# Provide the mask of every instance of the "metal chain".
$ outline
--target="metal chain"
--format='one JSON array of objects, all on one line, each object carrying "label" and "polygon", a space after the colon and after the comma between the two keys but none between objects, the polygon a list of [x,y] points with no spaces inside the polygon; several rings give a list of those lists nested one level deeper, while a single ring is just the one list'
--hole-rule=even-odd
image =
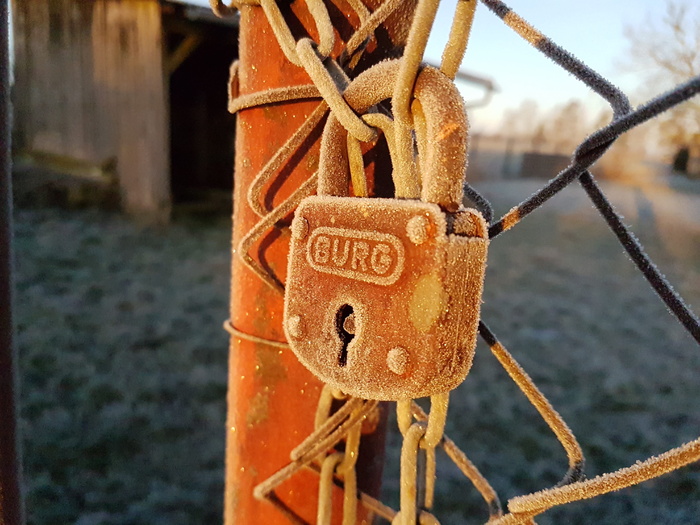
[{"label": "metal chain", "polygon": [[[443,441],[449,398],[449,392],[438,395],[431,396],[431,410],[427,420],[414,422],[414,416],[412,408],[413,400],[408,399],[397,401],[397,419],[399,427],[404,439],[401,454],[400,485],[400,512],[394,520],[393,525],[414,525],[417,521],[422,523],[430,519],[437,521],[429,512],[433,505],[436,474],[436,464],[435,449]],[[424,450],[425,458],[424,476],[422,480],[418,480],[418,460],[420,449]],[[419,508],[418,499],[419,492],[423,494],[422,501]]]},{"label": "metal chain", "polygon": [[[358,457],[362,425],[361,421],[349,428],[345,435],[345,448],[343,452],[335,452],[320,459],[321,466],[318,502],[317,525],[331,525],[332,513],[332,492],[334,485],[334,476],[338,476],[342,482],[344,494],[343,503],[343,525],[355,525],[357,513],[357,488],[355,467]],[[317,429],[322,427],[325,422],[332,420],[331,413],[331,406],[334,399],[345,400],[347,405],[348,397],[341,392],[336,391],[325,385],[320,397],[315,420],[315,425]],[[353,411],[361,410],[360,406]]]},{"label": "metal chain", "polygon": [[[271,500],[276,487],[304,468],[310,467],[312,463],[326,460],[326,453],[344,439],[346,440],[346,451],[338,465],[334,470],[341,474],[354,484],[354,465],[358,455],[359,437],[353,435],[354,429],[361,429],[362,422],[377,408],[378,401],[368,401],[355,398],[348,398],[343,406],[336,412],[325,418],[317,418],[318,427],[304,441],[290,453],[290,462],[256,487],[254,491],[255,497],[262,500],[266,499]],[[319,411],[329,407],[328,396],[332,402],[333,394],[327,385],[322,392],[319,402]],[[348,494],[356,494],[356,489],[348,487]],[[356,495],[348,499],[357,500]]]},{"label": "metal chain", "polygon": [[[292,63],[301,67],[305,59],[298,54],[297,44],[276,0],[260,0],[260,4],[267,18],[281,48],[287,59]],[[335,32],[327,9],[321,0],[304,0],[315,23],[319,35],[318,52],[324,58],[330,55],[335,43]]]},{"label": "metal chain", "polygon": [[392,109],[395,122],[395,143],[397,159],[397,163],[393,168],[402,179],[414,181],[414,191],[409,194],[396,196],[407,198],[418,198],[420,194],[420,185],[415,164],[412,132],[413,126],[413,120],[411,116],[411,104],[413,89],[423,55],[437,10],[440,0],[420,0],[417,7],[402,60],[397,82],[394,87],[392,101]]},{"label": "metal chain", "polygon": [[366,142],[374,140],[377,135],[375,130],[367,125],[353,110],[343,98],[342,93],[351,81],[336,61],[332,59],[324,60],[319,50],[310,38],[302,38],[297,44],[296,49],[299,57],[303,59],[302,65],[309,76],[319,90],[324,100],[330,107],[333,113],[348,131],[352,135],[359,140]]},{"label": "metal chain", "polygon": [[[503,514],[497,494],[469,459],[444,433],[449,395],[433,396],[429,416],[411,399],[397,402],[398,423],[404,439],[401,456],[401,507],[398,513],[365,494],[357,493],[354,466],[357,458],[362,422],[376,408],[377,402],[349,398],[336,413],[329,413],[334,393],[323,391],[317,413],[316,430],[291,453],[289,464],[255,488],[255,496],[275,502],[274,488],[302,468],[311,468],[320,473],[318,523],[330,523],[330,496],[333,486],[340,482],[344,488],[343,525],[354,523],[357,501],[397,525],[439,523],[431,513],[435,482],[435,449],[440,446],[482,495],[489,508],[490,524],[534,523],[532,518],[552,507],[595,496],[645,481],[700,459],[700,438],[628,468],[584,481],[582,450],[567,425],[505,348],[482,321],[479,330],[495,357],[549,425],[569,456],[569,469],[559,486],[509,500],[509,513]],[[330,113],[347,131],[347,149],[354,192],[358,196],[368,196],[360,143],[375,140],[380,129],[389,143],[398,197],[415,198],[420,197],[420,164],[426,144],[421,105],[414,100],[413,91],[439,0],[419,0],[391,100],[393,117],[369,109],[359,112],[346,100],[345,91],[350,83],[346,71],[352,71],[378,26],[403,6],[406,0],[387,0],[372,12],[359,0],[349,1],[361,22],[336,60],[330,56],[337,44],[330,16],[322,0],[305,0],[315,24],[319,42],[304,37],[296,41],[276,0],[237,0],[227,5],[221,0],[210,0],[213,10],[222,17],[242,6],[261,6],[287,59],[305,70],[314,84],[239,95],[237,65],[232,66],[229,109],[233,112],[268,104],[308,99],[321,99],[318,107],[263,168],[248,189],[248,203],[261,219],[236,248],[240,257],[266,283],[283,294],[283,284],[251,257],[249,251],[258,239],[316,189],[316,176],[311,177],[280,205],[270,211],[262,204],[264,187]],[[566,52],[498,0],[480,0],[528,42],[605,98],[614,110],[614,122],[590,136],[576,151],[571,165],[545,187],[490,226],[489,235],[492,239],[510,228],[577,178],[612,228],[635,263],[686,329],[700,342],[700,323],[647,257],[586,170],[624,132],[700,92],[700,77],[633,111],[624,93]],[[476,7],[476,0],[458,0],[452,27],[441,59],[441,71],[447,78],[454,79],[465,52]],[[488,203],[471,187],[469,195],[489,209]],[[327,452],[344,439],[345,451]],[[236,336],[246,337],[228,324],[227,328]],[[424,465],[419,475],[421,459]]]}]

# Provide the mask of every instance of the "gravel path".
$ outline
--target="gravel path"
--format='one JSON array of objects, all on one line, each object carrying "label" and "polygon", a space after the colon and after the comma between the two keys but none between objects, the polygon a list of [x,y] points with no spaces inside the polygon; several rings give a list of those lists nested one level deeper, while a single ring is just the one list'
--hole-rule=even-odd
[{"label": "gravel path", "polygon": [[[226,317],[229,270],[229,221],[177,221],[165,230],[142,228],[117,215],[96,211],[22,210],[16,212],[17,312],[22,388],[22,419],[30,524],[219,524],[223,481],[223,428],[227,348],[220,322]],[[658,301],[578,187],[568,189],[491,245],[483,318],[536,381],[578,436],[588,457],[588,477],[644,459],[700,435],[700,349]],[[453,395],[448,432],[480,468],[504,499],[555,484],[565,471],[566,461],[560,446],[484,345],[479,346],[472,373]],[[677,290],[700,311],[700,192],[678,193],[667,184],[635,187],[608,186],[611,197]],[[642,486],[549,512],[537,523],[700,523],[700,466],[695,465]],[[475,492],[442,455],[439,465],[437,512],[443,524],[483,523],[487,515]],[[535,190],[537,181],[479,185],[501,213]],[[393,434],[388,456],[386,498],[397,504],[398,440]]]}]

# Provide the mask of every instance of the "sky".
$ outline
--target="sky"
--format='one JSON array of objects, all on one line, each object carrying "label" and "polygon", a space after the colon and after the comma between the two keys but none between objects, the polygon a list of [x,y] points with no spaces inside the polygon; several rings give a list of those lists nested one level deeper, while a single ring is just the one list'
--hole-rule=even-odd
[{"label": "sky", "polygon": [[[483,4],[478,4],[468,48],[462,66],[463,70],[493,80],[498,87],[498,92],[487,106],[469,111],[472,129],[479,131],[494,131],[500,123],[504,109],[518,107],[524,99],[536,100],[542,114],[575,99],[581,100],[589,111],[592,120],[606,107],[605,103],[580,82],[551,62],[519,37]],[[633,98],[643,82],[641,74],[620,68],[630,50],[624,35],[625,26],[642,27],[651,20],[660,19],[665,12],[665,2],[656,0],[507,0],[506,4],[546,35],[621,88]],[[438,65],[450,27],[456,0],[442,0],[425,57],[430,62]],[[480,93],[465,85],[459,85],[466,100],[480,99]],[[201,5],[208,5],[208,0],[184,0]]]},{"label": "sky", "polygon": [[[605,107],[605,103],[582,83],[554,64],[518,36],[485,6],[478,4],[469,44],[461,69],[491,78],[500,89],[488,106],[470,111],[472,127],[489,129],[498,124],[503,108],[516,108],[524,98],[535,100],[543,112],[574,99],[579,99],[588,107],[593,118]],[[509,0],[508,5],[516,12],[561,46],[631,95],[640,89],[641,76],[619,67],[630,50],[624,35],[625,26],[642,26],[651,18],[662,18],[666,4],[658,0],[518,0]],[[445,30],[433,31],[433,38],[426,53],[427,60],[438,62],[444,45],[456,0],[444,0],[434,26]],[[464,89],[465,98],[470,98]]]}]

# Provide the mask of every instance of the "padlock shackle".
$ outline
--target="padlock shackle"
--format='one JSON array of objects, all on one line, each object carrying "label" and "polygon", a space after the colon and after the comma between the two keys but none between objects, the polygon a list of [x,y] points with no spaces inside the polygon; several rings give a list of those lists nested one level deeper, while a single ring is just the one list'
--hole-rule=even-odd
[{"label": "padlock shackle", "polygon": [[[463,193],[467,159],[468,125],[463,99],[450,79],[438,70],[426,65],[418,75],[414,89],[414,97],[420,104],[420,115],[414,115],[421,119],[425,143],[418,146],[423,157],[420,163],[423,167],[421,197],[425,201],[439,204],[444,210],[454,212],[462,207]],[[323,132],[319,165],[318,195],[347,196],[350,182],[350,173],[346,145],[347,132],[331,112]],[[391,97],[393,93],[393,85],[398,77],[400,60],[385,61],[366,71],[353,80],[344,93],[344,97],[353,110],[361,114],[374,105]]]}]

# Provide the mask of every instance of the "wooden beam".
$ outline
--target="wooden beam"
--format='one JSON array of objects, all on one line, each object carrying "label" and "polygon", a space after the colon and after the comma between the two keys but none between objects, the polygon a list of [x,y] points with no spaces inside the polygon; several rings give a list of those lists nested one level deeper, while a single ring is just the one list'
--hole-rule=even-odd
[{"label": "wooden beam", "polygon": [[117,161],[116,157],[107,158],[99,162],[94,162],[48,152],[29,150],[20,150],[15,152],[15,160],[26,161],[35,166],[76,178],[111,184],[117,182],[116,171],[116,165]]},{"label": "wooden beam", "polygon": [[187,35],[184,39],[170,55],[166,58],[166,70],[171,76],[185,60],[192,54],[202,41],[202,36],[197,33]]},{"label": "wooden beam", "polygon": [[100,157],[97,161],[113,155],[117,157],[117,169],[123,206],[126,212],[148,222],[165,222],[169,219],[171,203],[167,91],[162,46],[162,26],[160,6],[157,1],[127,0],[116,2],[102,0],[93,4],[91,42],[93,53],[92,71],[96,87],[101,118],[110,124],[108,140],[114,151]]}]

